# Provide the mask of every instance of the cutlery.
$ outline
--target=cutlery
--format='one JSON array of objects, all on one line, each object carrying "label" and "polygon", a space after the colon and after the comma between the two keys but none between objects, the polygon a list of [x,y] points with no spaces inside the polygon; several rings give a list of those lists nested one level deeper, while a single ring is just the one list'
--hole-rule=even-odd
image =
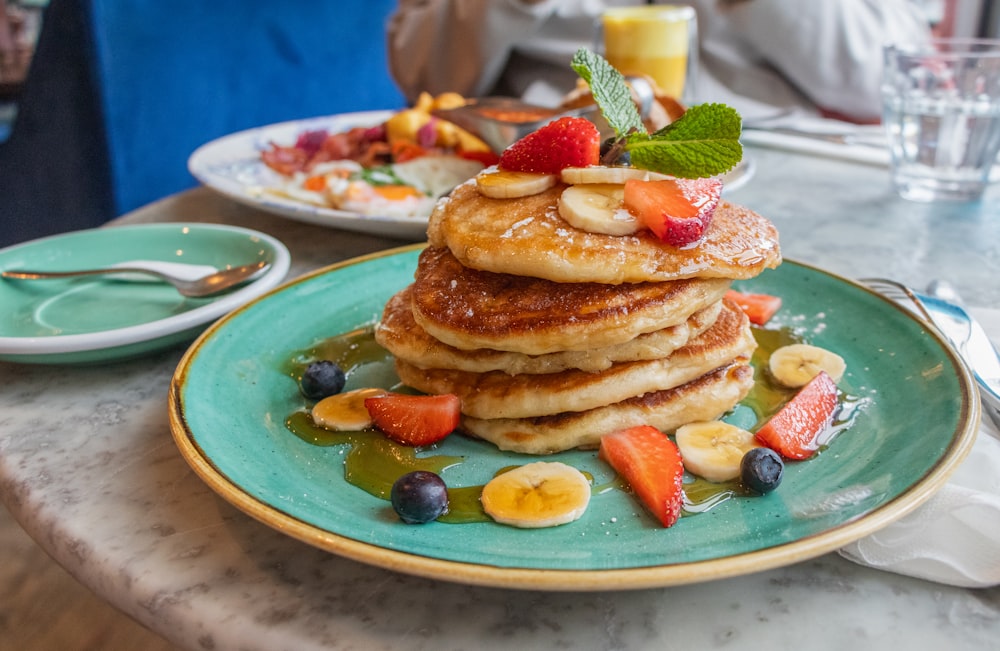
[{"label": "cutlery", "polygon": [[928,287],[928,293],[919,293],[900,283],[886,279],[870,278],[861,280],[864,284],[896,301],[901,295],[909,300],[928,323],[935,327],[948,341],[970,368],[978,384],[982,407],[996,425],[1000,428],[1000,355],[979,322],[964,309],[954,288],[943,281],[934,281]]},{"label": "cutlery", "polygon": [[80,276],[99,275],[116,275],[116,280],[134,281],[133,273],[148,276],[167,282],[176,288],[181,295],[188,297],[209,297],[225,292],[253,279],[271,265],[265,261],[218,270],[209,266],[167,262],[136,260],[120,263],[103,268],[62,271],[44,271],[9,269],[2,272],[0,276],[7,279],[28,280],[61,279]]},{"label": "cutlery", "polygon": [[744,130],[758,131],[811,139],[842,145],[855,145],[874,148],[885,149],[887,145],[880,137],[873,134],[866,137],[858,134],[838,132],[813,131],[789,127],[772,127],[748,125],[744,124]]}]

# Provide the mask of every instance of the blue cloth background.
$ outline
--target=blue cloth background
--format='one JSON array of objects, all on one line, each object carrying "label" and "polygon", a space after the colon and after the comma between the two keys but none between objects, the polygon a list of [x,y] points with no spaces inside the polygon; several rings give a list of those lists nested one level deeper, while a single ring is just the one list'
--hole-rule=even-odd
[{"label": "blue cloth background", "polygon": [[42,31],[10,139],[0,147],[0,246],[52,233],[98,225],[113,217],[196,184],[185,167],[193,149],[215,138],[250,127],[334,113],[403,107],[404,99],[388,73],[384,26],[395,0],[211,0],[52,0],[45,14]]}]

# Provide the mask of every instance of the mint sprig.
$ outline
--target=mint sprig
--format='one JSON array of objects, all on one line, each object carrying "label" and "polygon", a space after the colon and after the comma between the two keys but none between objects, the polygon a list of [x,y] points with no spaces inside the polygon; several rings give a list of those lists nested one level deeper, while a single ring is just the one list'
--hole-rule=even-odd
[{"label": "mint sprig", "polygon": [[574,56],[571,67],[590,85],[593,96],[606,120],[615,132],[617,138],[629,154],[632,166],[684,178],[695,178],[719,175],[732,169],[742,158],[742,146],[739,140],[742,122],[739,113],[725,104],[702,104],[689,107],[682,117],[652,134],[647,134],[624,79],[603,57],[581,48]]},{"label": "mint sprig", "polygon": [[646,135],[646,129],[639,112],[631,97],[631,93],[622,74],[601,56],[586,49],[579,49],[572,58],[571,66],[590,87],[594,99],[600,108],[605,119],[619,138],[635,131]]}]

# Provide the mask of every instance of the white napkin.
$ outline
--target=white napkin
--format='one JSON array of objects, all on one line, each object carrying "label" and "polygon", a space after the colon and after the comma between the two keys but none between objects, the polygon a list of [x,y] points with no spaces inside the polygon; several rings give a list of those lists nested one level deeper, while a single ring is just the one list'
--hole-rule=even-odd
[{"label": "white napkin", "polygon": [[[978,437],[970,453],[946,484],[917,510],[871,535],[839,550],[843,557],[866,566],[947,584],[965,587],[983,587],[1000,585],[1000,432],[984,413]],[[994,340],[1000,335],[1000,311],[982,308],[971,310]]]}]

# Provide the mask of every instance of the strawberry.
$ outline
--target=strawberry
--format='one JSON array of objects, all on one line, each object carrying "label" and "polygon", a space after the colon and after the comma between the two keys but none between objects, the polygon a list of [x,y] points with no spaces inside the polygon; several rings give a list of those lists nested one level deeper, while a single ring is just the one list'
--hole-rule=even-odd
[{"label": "strawberry", "polygon": [[739,306],[753,324],[758,325],[765,325],[782,305],[782,298],[773,295],[756,293],[745,293],[730,289],[725,293],[725,298]]},{"label": "strawberry", "polygon": [[800,389],[797,394],[776,413],[756,433],[757,440],[786,458],[798,460],[805,459],[813,455],[818,448],[817,437],[831,424],[838,402],[837,386],[825,371],[821,371]]},{"label": "strawberry", "polygon": [[682,488],[683,468],[681,456],[676,445],[660,431],[650,426],[636,426],[602,436],[598,455],[611,465],[619,475],[625,479],[648,510],[666,527],[672,526],[679,518],[684,496]]},{"label": "strawberry", "polygon": [[647,181],[633,179],[626,181],[624,191],[624,206],[635,215],[662,240],[674,246],[681,247],[697,241],[703,237],[709,226],[712,216],[721,196],[722,183],[718,178],[679,179]]},{"label": "strawberry", "polygon": [[551,174],[558,174],[563,168],[596,165],[599,161],[601,136],[596,126],[587,119],[576,117],[564,117],[548,124],[531,133],[509,146],[500,156],[499,167],[511,171]]},{"label": "strawberry", "polygon": [[364,404],[376,427],[389,438],[404,445],[421,446],[433,444],[443,439],[458,427],[460,416],[460,400],[455,394],[431,395],[413,395],[393,393],[388,393],[365,399]]}]

